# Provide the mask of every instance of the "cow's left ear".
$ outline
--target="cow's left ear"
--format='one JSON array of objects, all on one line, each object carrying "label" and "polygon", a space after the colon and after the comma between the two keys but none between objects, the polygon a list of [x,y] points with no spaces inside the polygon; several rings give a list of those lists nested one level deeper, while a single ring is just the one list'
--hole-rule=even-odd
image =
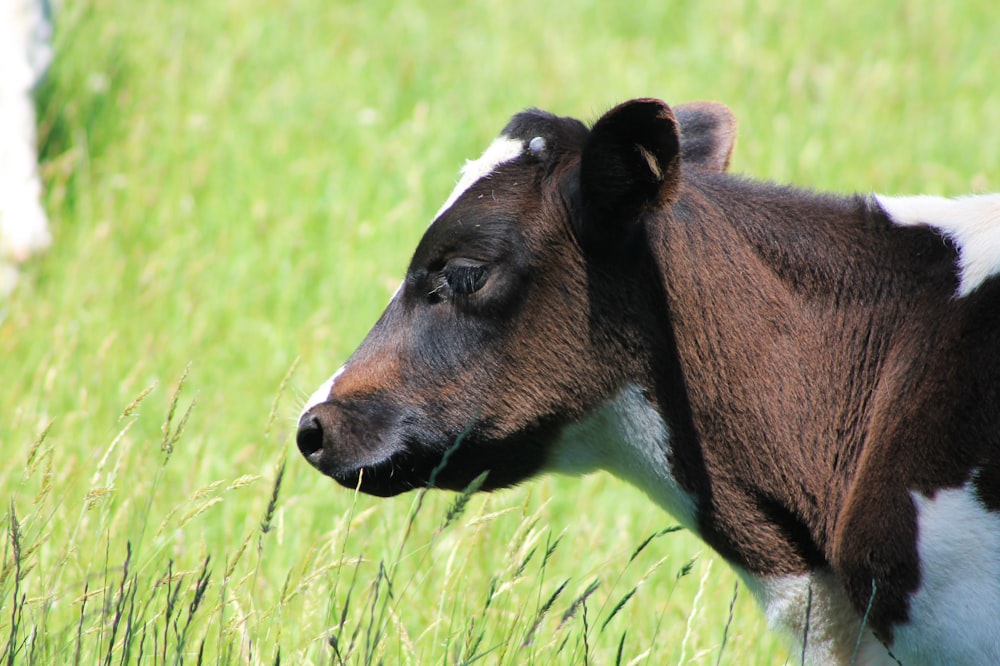
[{"label": "cow's left ear", "polygon": [[616,254],[633,236],[643,214],[658,205],[673,200],[678,189],[680,138],[676,119],[670,108],[660,100],[647,98],[628,101],[612,109],[595,123],[582,152],[580,172],[580,213],[578,234],[585,250],[600,255]]},{"label": "cow's left ear", "polygon": [[736,142],[737,124],[735,116],[726,105],[716,102],[701,101],[677,105],[673,110],[680,126],[681,140],[681,161],[686,166],[691,165],[705,170],[722,172],[728,169],[733,150]]}]

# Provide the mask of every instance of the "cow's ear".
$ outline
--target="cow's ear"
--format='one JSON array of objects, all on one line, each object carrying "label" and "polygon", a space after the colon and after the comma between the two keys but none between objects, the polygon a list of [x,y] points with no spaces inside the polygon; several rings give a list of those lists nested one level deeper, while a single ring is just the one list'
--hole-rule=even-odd
[{"label": "cow's ear", "polygon": [[673,109],[680,128],[681,159],[684,166],[691,165],[707,170],[722,172],[728,168],[735,143],[737,123],[734,115],[728,107],[718,102],[695,102],[678,105]]},{"label": "cow's ear", "polygon": [[578,235],[585,250],[596,255],[615,254],[633,238],[642,216],[657,206],[672,200],[676,193],[679,178],[678,159],[680,144],[677,122],[672,111],[664,102],[654,99],[635,99],[617,106],[600,118],[594,125],[582,152],[580,171],[580,209]]}]

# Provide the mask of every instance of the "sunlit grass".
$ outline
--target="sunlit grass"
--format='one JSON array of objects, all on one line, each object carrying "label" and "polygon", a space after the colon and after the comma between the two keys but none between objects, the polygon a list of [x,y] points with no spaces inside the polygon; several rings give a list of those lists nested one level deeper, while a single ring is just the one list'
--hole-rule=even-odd
[{"label": "sunlit grass", "polygon": [[[186,374],[171,389],[144,478],[126,483],[118,454],[157,390],[137,397],[121,413],[121,428],[95,462],[76,472],[90,478],[81,498],[57,497],[53,485],[55,454],[46,435],[39,437],[17,489],[38,488],[31,501],[13,502],[6,517],[7,537],[0,588],[4,593],[5,654],[19,663],[78,663],[277,662],[281,654],[295,663],[425,663],[447,658],[461,664],[487,657],[491,663],[631,663],[665,655],[722,655],[722,639],[731,626],[701,627],[711,601],[690,604],[705,593],[712,560],[703,563],[703,549],[659,515],[654,520],[668,527],[654,530],[630,523],[629,515],[642,511],[640,498],[584,481],[582,491],[605,494],[617,504],[618,524],[579,520],[560,527],[568,512],[550,497],[560,490],[549,480],[521,494],[478,495],[425,492],[385,503],[345,492],[318,503],[288,493],[295,463],[276,450],[266,480],[255,473],[219,479],[181,493],[166,479],[182,454],[195,401],[185,397]],[[726,647],[735,654],[754,654],[756,637],[736,627]],[[233,532],[219,524],[239,504],[245,521]],[[306,505],[324,514],[298,521]],[[59,512],[75,507],[77,513],[63,520]],[[746,602],[741,611],[756,621]],[[216,539],[228,530],[235,538]]]},{"label": "sunlit grass", "polygon": [[711,98],[729,103],[741,123],[734,170],[822,189],[953,194],[998,188],[1000,23],[989,3],[839,3],[829,9],[772,2],[604,3],[369,3],[255,0],[217,3],[67,0],[60,16],[56,62],[40,95],[42,166],[56,243],[48,255],[29,265],[13,299],[0,304],[0,484],[6,491],[1,515],[0,654],[7,663],[195,663],[391,663],[784,663],[786,655],[741,587],[726,566],[666,516],[635,491],[608,477],[536,480],[514,490],[465,498],[435,492],[380,501],[342,490],[301,462],[291,440],[298,407],[359,342],[395,287],[428,219],[453,186],[461,160],[478,154],[514,112],[530,105],[590,120],[629,96],[658,95],[672,102]]}]

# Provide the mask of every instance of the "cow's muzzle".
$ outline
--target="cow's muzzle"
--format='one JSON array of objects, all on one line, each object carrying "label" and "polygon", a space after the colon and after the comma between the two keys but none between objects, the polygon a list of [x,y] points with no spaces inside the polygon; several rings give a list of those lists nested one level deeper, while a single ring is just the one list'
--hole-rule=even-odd
[{"label": "cow's muzzle", "polygon": [[330,401],[311,407],[299,419],[296,441],[301,454],[316,469],[346,487],[379,496],[392,496],[426,484],[428,471],[433,465],[433,460],[426,459],[417,443],[407,438],[400,411],[373,401],[348,402]]}]

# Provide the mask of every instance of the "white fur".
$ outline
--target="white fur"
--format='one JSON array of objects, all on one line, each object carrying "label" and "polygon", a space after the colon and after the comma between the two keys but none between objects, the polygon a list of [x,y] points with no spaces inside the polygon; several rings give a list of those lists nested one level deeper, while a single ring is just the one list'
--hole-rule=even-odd
[{"label": "white fur", "polygon": [[404,286],[404,282],[402,280],[399,285],[394,292],[390,298],[389,302],[390,304],[396,300],[402,291]]},{"label": "white fur", "polygon": [[[852,656],[857,666],[888,666],[896,663],[885,648],[867,628],[862,634],[860,618],[851,605],[841,584],[830,571],[817,571],[807,575],[774,577],[761,579],[737,570],[746,585],[763,609],[770,627],[790,637],[794,647],[790,656],[792,663],[800,663],[803,641],[805,636],[805,663],[818,666],[851,664]],[[806,612],[809,608],[808,629],[806,633]],[[860,633],[862,643],[857,644]]]},{"label": "white fur", "polygon": [[979,501],[972,486],[968,484],[961,488],[942,490],[929,497],[914,493],[913,499],[918,513],[918,549],[921,565],[921,586],[910,601],[910,624],[897,629],[893,651],[903,664],[1000,664],[1000,514],[988,512]]},{"label": "white fur", "polygon": [[639,488],[687,528],[695,529],[696,500],[683,490],[670,471],[670,436],[669,429],[656,408],[648,399],[640,387],[631,384],[624,388],[611,400],[580,422],[566,428],[553,449],[547,471],[569,474],[583,474],[598,470],[605,470]]},{"label": "white fur", "polygon": [[462,170],[461,178],[449,197],[435,215],[435,219],[451,207],[461,195],[481,179],[489,176],[499,165],[517,158],[524,152],[523,141],[500,135],[487,149],[479,159],[467,161]]},{"label": "white fur", "polygon": [[[47,218],[40,201],[42,188],[38,173],[35,140],[35,115],[32,89],[43,74],[52,55],[48,44],[51,34],[51,27],[47,20],[45,4],[39,0],[0,0],[0,270],[5,262],[23,262],[32,252],[45,248],[50,242]],[[3,271],[9,276],[16,275],[11,271]]]},{"label": "white fur", "polygon": [[[961,488],[940,490],[932,498],[914,493],[918,525],[918,550],[921,566],[920,587],[910,600],[909,623],[895,628],[892,655],[866,628],[854,663],[860,666],[902,663],[908,666],[1000,664],[1000,515],[986,511],[970,485]],[[852,609],[839,582],[828,570],[805,575],[761,579],[739,572],[764,609],[771,627],[789,634],[798,645],[791,658],[798,663],[805,626],[805,613],[811,588],[812,595],[806,651],[806,664],[850,664],[861,628],[860,616]]]},{"label": "white fur", "polygon": [[331,378],[325,382],[310,396],[302,410],[303,415],[313,407],[328,400],[334,384],[338,377],[343,373],[346,366],[338,369]]},{"label": "white fur", "polygon": [[922,225],[933,227],[949,238],[955,245],[959,253],[960,283],[957,296],[967,296],[986,280],[1000,272],[1000,193],[951,199],[933,196],[892,197],[876,195],[878,202],[896,224],[905,226]]}]

